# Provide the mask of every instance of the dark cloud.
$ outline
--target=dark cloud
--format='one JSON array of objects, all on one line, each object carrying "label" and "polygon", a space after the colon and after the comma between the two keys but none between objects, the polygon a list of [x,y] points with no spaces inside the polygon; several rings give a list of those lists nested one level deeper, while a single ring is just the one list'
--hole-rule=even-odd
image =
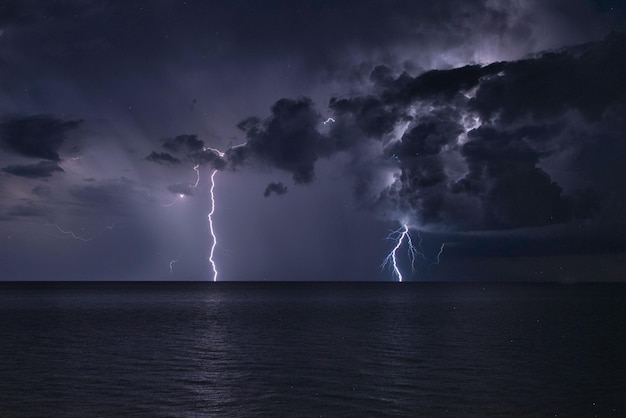
[{"label": "dark cloud", "polygon": [[[372,207],[381,213],[420,225],[438,225],[448,228],[473,229],[505,229],[544,226],[569,222],[577,218],[587,218],[599,212],[606,180],[594,175],[595,167],[582,173],[585,181],[567,182],[567,191],[543,166],[548,159],[562,160],[564,155],[580,155],[581,150],[594,144],[610,147],[621,155],[618,137],[623,136],[623,118],[615,117],[626,101],[626,84],[623,74],[626,67],[626,35],[612,34],[603,41],[543,54],[527,59],[481,66],[475,65],[449,70],[430,71],[413,78],[405,73],[394,78],[389,67],[376,67],[370,76],[375,83],[375,94],[331,100],[330,105],[338,122],[332,128],[330,135],[335,141],[335,149],[347,149],[369,137],[386,143],[384,151],[385,158],[372,162],[371,171],[393,164],[400,170],[393,183],[379,193]],[[372,196],[366,189],[372,186],[373,176],[362,172],[357,173],[358,197]],[[589,145],[572,147],[567,138],[572,135],[586,137]],[[400,138],[394,140],[398,127],[406,125]],[[579,122],[570,124],[573,116]],[[572,115],[576,110],[582,118]]]},{"label": "dark cloud", "polygon": [[269,184],[268,185],[263,194],[264,197],[268,197],[272,195],[270,194],[282,195],[287,193],[288,189],[282,182],[273,182]]},{"label": "dark cloud", "polygon": [[160,164],[169,165],[176,165],[181,163],[181,160],[175,157],[168,153],[164,152],[158,152],[152,151],[146,158],[146,160]]},{"label": "dark cloud", "polygon": [[55,161],[40,161],[39,163],[27,165],[11,165],[4,168],[1,170],[3,171],[16,176],[24,177],[34,179],[38,179],[51,177],[56,172],[65,172]]},{"label": "dark cloud", "polygon": [[470,109],[477,111],[485,120],[497,116],[501,123],[510,123],[527,118],[541,119],[554,118],[572,109],[577,109],[591,121],[598,121],[607,109],[616,102],[623,99],[626,92],[626,79],[623,75],[626,68],[626,34],[613,33],[603,41],[585,45],[560,52],[546,53],[536,58],[512,62],[501,66],[503,74],[483,81],[474,99],[470,103]]},{"label": "dark cloud", "polygon": [[401,118],[405,117],[405,109],[396,105],[386,98],[371,95],[363,97],[357,97],[341,99],[332,98],[329,106],[335,115],[335,119],[339,121],[337,125],[333,126],[338,142],[337,146],[341,149],[352,146],[357,141],[362,140],[363,136],[370,138],[381,138],[383,135],[388,134],[394,129],[395,125]]},{"label": "dark cloud", "polygon": [[463,132],[463,127],[455,120],[459,115],[447,109],[449,111],[440,111],[417,119],[403,135],[400,141],[387,148],[387,153],[397,156],[401,160],[407,158],[423,156],[435,155],[439,154],[444,146],[454,142],[457,137]]},{"label": "dark cloud", "polygon": [[[246,133],[249,142],[226,152],[226,158],[234,167],[248,161],[258,161],[292,173],[296,184],[313,181],[317,159],[342,151],[358,155],[358,149],[370,140],[384,144],[384,157],[369,161],[369,168],[362,162],[356,171],[357,197],[373,196],[368,190],[374,180],[374,171],[394,164],[400,171],[392,185],[378,194],[371,207],[390,216],[407,218],[419,225],[441,225],[447,228],[472,229],[509,229],[553,225],[591,216],[598,211],[602,195],[589,184],[569,185],[567,190],[541,166],[545,160],[570,151],[565,138],[573,132],[566,119],[572,110],[578,110],[586,118],[582,132],[599,129],[595,124],[605,113],[626,101],[626,85],[620,71],[609,65],[613,56],[619,53],[618,68],[626,68],[626,36],[613,34],[603,41],[543,54],[519,61],[497,63],[485,66],[473,65],[455,69],[431,71],[415,77],[403,73],[394,78],[389,67],[377,66],[370,76],[375,83],[375,92],[362,96],[330,99],[329,106],[335,120],[326,135],[320,132],[320,116],[309,99],[290,100],[281,98],[272,108],[272,114],[265,120],[253,117],[244,120],[237,126]],[[406,126],[400,138],[394,139],[401,124]],[[278,190],[268,186],[266,196]],[[467,127],[473,117],[475,128]]]},{"label": "dark cloud", "polygon": [[[181,164],[184,160],[195,165],[208,165],[215,169],[220,170],[226,168],[227,164],[226,160],[221,156],[219,151],[206,146],[203,140],[199,139],[197,135],[185,134],[163,140],[162,146],[169,152],[158,152],[154,151],[149,154],[146,160],[162,164],[170,165]],[[172,153],[177,155],[179,157],[175,157]]]},{"label": "dark cloud", "polygon": [[11,207],[6,211],[5,216],[8,219],[17,217],[22,218],[47,218],[51,216],[54,212],[52,208],[30,200],[25,203],[16,205]]},{"label": "dark cloud", "polygon": [[34,116],[6,118],[0,125],[0,145],[6,150],[27,157],[44,159],[54,161],[59,161],[60,159],[58,152],[60,148],[66,140],[68,133],[81,126],[82,120],[72,120],[66,121],[47,115],[37,115]]},{"label": "dark cloud", "polygon": [[495,63],[486,66],[474,65],[470,65],[459,68],[447,70],[432,70],[424,73],[412,79],[405,75],[398,78],[391,88],[397,90],[399,99],[406,102],[407,101],[418,99],[437,99],[450,100],[461,91],[465,91],[477,86],[481,78],[497,73],[502,70],[504,63]]},{"label": "dark cloud", "polygon": [[321,117],[314,108],[310,99],[305,98],[297,100],[281,99],[272,106],[272,115],[263,121],[255,118],[250,118],[240,123],[238,127],[244,131],[248,140],[244,148],[228,155],[234,163],[239,164],[245,159],[250,158],[260,161],[291,173],[296,183],[307,183],[313,181],[315,174],[314,166],[316,161],[325,148],[322,137],[317,129],[321,121]]},{"label": "dark cloud", "polygon": [[[266,262],[291,240],[290,217],[297,213],[309,219],[300,235],[312,238],[305,257],[312,264],[293,263],[313,277],[320,260],[338,259],[332,274],[384,253],[389,243],[377,239],[388,225],[366,218],[370,215],[394,223],[405,222],[423,231],[425,247],[446,233],[446,255],[490,241],[488,254],[503,242],[512,255],[524,248],[533,233],[554,234],[542,248],[578,234],[580,225],[597,230],[593,240],[601,242],[610,228],[623,243],[626,179],[626,102],[623,34],[605,40],[562,49],[566,45],[600,40],[609,30],[624,24],[624,7],[601,0],[392,0],[299,1],[269,0],[262,2],[195,1],[119,2],[96,0],[0,0],[0,115],[22,115],[0,118],[0,148],[6,159],[0,166],[1,211],[23,217],[46,213],[41,201],[55,209],[55,219],[76,228],[90,227],[109,217],[127,217],[116,233],[83,248],[85,271],[111,271],[110,277],[152,277],[161,267],[168,276],[167,260],[182,251],[185,255],[174,271],[189,268],[189,279],[207,277],[207,231],[193,226],[206,221],[208,194],[168,210],[159,192],[191,195],[196,165],[203,190],[211,169],[234,170],[266,169],[265,174],[230,173],[216,177],[216,228],[224,246],[215,250],[224,278],[266,276],[255,264],[272,266],[266,277],[293,277],[274,275],[277,264]],[[266,195],[279,194],[284,186],[268,186],[274,169],[282,170],[298,184],[322,180],[269,212],[254,206],[267,185]],[[224,248],[251,255],[250,263],[233,263],[230,272]],[[11,173],[45,180],[49,188],[33,188]],[[33,256],[30,242],[15,261],[18,271]],[[342,238],[359,241],[358,255],[350,245],[335,247],[338,229]],[[57,268],[76,273],[74,250]],[[88,130],[89,140],[79,152],[74,146],[78,131]],[[356,205],[343,201],[353,179]],[[333,199],[316,211],[314,205],[322,199]],[[54,175],[62,158],[65,175]],[[369,208],[370,214],[356,214],[354,208]],[[258,115],[240,122],[238,132],[233,125],[247,115]],[[198,266],[187,265],[197,251]],[[368,251],[365,237],[376,236]],[[3,240],[8,249],[20,241]],[[133,179],[110,179],[123,174]],[[116,253],[114,264],[105,256]]]},{"label": "dark cloud", "polygon": [[204,147],[204,143],[202,140],[198,139],[197,135],[189,135],[180,135],[173,138],[168,138],[163,141],[163,147],[167,150],[173,153],[184,153],[182,154],[194,153],[202,151]]},{"label": "dark cloud", "polygon": [[570,201],[564,196],[562,188],[551,179],[548,174],[537,166],[540,154],[524,141],[515,135],[499,132],[490,127],[482,127],[470,132],[470,141],[462,147],[462,154],[468,163],[469,173],[455,185],[454,189],[478,196],[483,203],[484,221],[490,228],[537,226],[564,222],[570,219],[571,213]]}]

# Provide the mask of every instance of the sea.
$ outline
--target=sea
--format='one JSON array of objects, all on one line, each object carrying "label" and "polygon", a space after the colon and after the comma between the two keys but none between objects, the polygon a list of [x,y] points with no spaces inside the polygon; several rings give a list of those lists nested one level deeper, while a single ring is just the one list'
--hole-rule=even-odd
[{"label": "sea", "polygon": [[569,284],[305,282],[191,283],[0,283],[0,417],[60,416],[65,417],[115,416],[188,417],[626,417],[626,284]]}]

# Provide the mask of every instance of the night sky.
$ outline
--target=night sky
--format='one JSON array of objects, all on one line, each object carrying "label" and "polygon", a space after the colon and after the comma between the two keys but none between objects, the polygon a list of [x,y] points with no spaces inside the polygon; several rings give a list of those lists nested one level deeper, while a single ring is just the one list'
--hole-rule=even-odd
[{"label": "night sky", "polygon": [[213,243],[209,227],[211,175],[215,173],[213,224],[218,238],[214,254],[220,280],[396,280],[391,270],[379,267],[396,242],[385,237],[407,224],[415,245],[422,244],[413,273],[406,245],[398,249],[398,262],[405,280],[625,281],[626,275],[626,6],[623,1],[558,0],[326,1],[190,1],[70,1],[2,0],[0,10],[0,280],[213,280],[209,254]]}]

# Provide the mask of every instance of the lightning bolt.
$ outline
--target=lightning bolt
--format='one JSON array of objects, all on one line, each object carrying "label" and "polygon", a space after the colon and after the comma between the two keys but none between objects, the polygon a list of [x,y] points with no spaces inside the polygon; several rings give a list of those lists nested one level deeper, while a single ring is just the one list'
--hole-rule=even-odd
[{"label": "lightning bolt", "polygon": [[[216,282],[217,281],[218,273],[217,266],[215,261],[214,256],[215,249],[217,245],[217,237],[214,228],[213,217],[215,210],[215,196],[214,192],[215,184],[215,177],[218,170],[214,169],[210,177],[210,193],[211,207],[210,211],[207,216],[208,217],[210,233],[212,237],[212,242],[209,254],[209,261],[211,265],[213,272],[213,281]],[[225,153],[213,148],[204,148],[205,151],[210,150],[216,153],[223,158]]]},{"label": "lightning bolt", "polygon": [[[213,218],[215,210],[215,195],[214,191],[215,187],[215,177],[218,170],[214,169],[210,176],[210,193],[211,207],[207,216],[209,223],[209,229],[212,239],[209,255],[209,260],[213,273],[213,282],[217,281],[218,273],[217,266],[214,258],[214,254],[217,243],[217,238],[214,227]],[[196,180],[192,187],[197,189],[200,179],[200,165],[198,164],[193,167],[193,169],[196,173]],[[221,157],[224,157],[225,153],[213,148],[203,147],[203,151],[212,151]],[[161,204],[161,206],[166,207],[172,206],[180,199],[184,198],[185,194],[181,194],[169,204]],[[172,274],[174,264],[179,261],[180,255],[179,257],[170,261],[169,266],[170,270],[170,274]]]},{"label": "lightning bolt", "polygon": [[170,275],[172,274],[173,270],[173,265],[179,261],[181,254],[179,253],[176,259],[172,259],[169,263],[169,267],[170,271],[169,270]]},{"label": "lightning bolt", "polygon": [[76,234],[76,233],[70,230],[66,230],[62,228],[57,224],[51,223],[49,223],[45,225],[55,226],[53,227],[55,227],[63,234],[71,236],[74,239],[79,240],[85,242],[89,242],[91,241],[103,233],[107,230],[111,230],[114,228],[115,224],[110,225],[106,226],[104,230],[91,237],[87,238],[84,237]]},{"label": "lightning bolt", "polygon": [[59,225],[55,224],[48,224],[57,228],[60,232],[64,234],[69,235],[73,238],[84,242],[88,242],[94,239],[95,237],[96,236],[89,238],[85,238],[75,234],[73,231],[69,231],[62,229]]},{"label": "lightning bolt", "polygon": [[335,123],[336,122],[334,118],[330,117],[322,123],[325,125],[332,122],[333,123]]},{"label": "lightning bolt", "polygon": [[414,246],[410,235],[407,230],[406,235],[408,246],[408,256],[410,257],[411,261],[412,272],[415,272],[416,251]]},{"label": "lightning bolt", "polygon": [[[396,244],[390,253],[386,257],[381,265],[382,270],[383,269],[388,266],[392,269],[393,273],[397,277],[399,282],[403,282],[403,276],[398,266],[397,253],[403,244],[404,240],[406,239],[408,247],[408,254],[411,260],[412,270],[415,271],[415,262],[418,254],[423,257],[423,254],[416,249],[413,243],[408,227],[405,223],[402,227],[397,230],[391,232],[387,238],[396,241]],[[420,237],[420,243],[421,241],[421,235]]]},{"label": "lightning bolt", "polygon": [[434,265],[441,263],[440,262],[440,258],[444,250],[445,245],[445,241],[444,243],[442,243],[439,251],[436,257],[436,261],[431,264]]},{"label": "lightning bolt", "polygon": [[200,165],[198,164],[194,166],[193,169],[196,173],[197,177],[195,182],[193,186],[193,188],[197,188],[198,185],[200,180],[200,174],[199,169]]},{"label": "lightning bolt", "polygon": [[213,281],[216,282],[217,281],[218,273],[217,267],[214,258],[214,252],[217,245],[217,237],[214,230],[213,220],[212,217],[215,211],[215,198],[214,194],[215,180],[215,176],[218,170],[214,170],[210,177],[210,189],[211,209],[208,215],[210,233],[212,237],[212,242],[209,255],[209,261],[212,267],[213,271]]}]

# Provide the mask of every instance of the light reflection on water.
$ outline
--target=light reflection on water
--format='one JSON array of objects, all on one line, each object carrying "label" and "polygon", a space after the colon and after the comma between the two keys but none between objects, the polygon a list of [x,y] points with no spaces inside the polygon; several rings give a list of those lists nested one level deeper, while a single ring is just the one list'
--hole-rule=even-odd
[{"label": "light reflection on water", "polygon": [[0,303],[0,416],[22,415],[313,416],[545,416],[626,415],[623,403],[626,338],[624,329],[626,285],[508,285],[376,283],[264,284],[213,283],[196,285],[112,285],[1,286]]}]

